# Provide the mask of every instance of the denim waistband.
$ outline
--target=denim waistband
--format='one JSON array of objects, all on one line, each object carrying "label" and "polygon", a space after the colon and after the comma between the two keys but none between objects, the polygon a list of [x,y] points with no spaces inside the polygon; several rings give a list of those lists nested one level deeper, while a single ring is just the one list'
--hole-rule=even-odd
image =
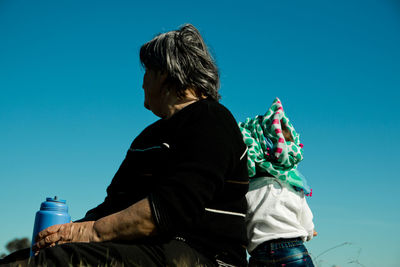
[{"label": "denim waistband", "polygon": [[271,240],[267,241],[257,246],[256,250],[273,251],[277,249],[293,247],[303,245],[303,241],[302,238],[293,238],[285,239],[281,238],[283,239],[279,239]]}]

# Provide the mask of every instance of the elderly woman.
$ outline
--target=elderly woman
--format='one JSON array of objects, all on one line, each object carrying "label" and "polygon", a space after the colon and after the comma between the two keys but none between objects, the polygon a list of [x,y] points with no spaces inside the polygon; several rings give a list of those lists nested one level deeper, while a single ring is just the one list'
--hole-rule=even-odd
[{"label": "elderly woman", "polygon": [[247,207],[245,195],[248,189],[248,182],[246,148],[236,122],[230,112],[218,102],[219,77],[217,68],[198,30],[193,25],[184,25],[181,29],[160,34],[140,48],[140,60],[145,69],[143,81],[144,97],[144,106],[161,119],[147,127],[132,143],[124,160],[107,189],[107,196],[102,204],[89,211],[83,219],[72,223],[52,226],[39,233],[34,249],[37,255],[33,259],[35,264],[66,266],[82,263],[86,265],[163,266],[215,266],[246,265],[246,235],[244,221]]}]

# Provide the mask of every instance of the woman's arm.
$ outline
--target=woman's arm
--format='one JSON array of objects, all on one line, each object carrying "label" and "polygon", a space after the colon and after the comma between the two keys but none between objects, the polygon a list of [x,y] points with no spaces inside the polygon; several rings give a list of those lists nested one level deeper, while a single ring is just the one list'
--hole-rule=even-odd
[{"label": "woman's arm", "polygon": [[146,198],[123,210],[102,218],[95,221],[79,222],[55,225],[47,228],[39,233],[36,239],[37,242],[34,247],[34,250],[38,251],[40,249],[59,244],[74,242],[98,242],[114,240],[130,240],[153,235],[156,233],[156,227],[151,214],[150,205],[148,199]]},{"label": "woman's arm", "polygon": [[138,202],[123,210],[95,221],[93,228],[98,241],[121,240],[130,240],[148,236],[154,235],[156,231],[156,227],[152,217],[149,201],[146,198]]}]

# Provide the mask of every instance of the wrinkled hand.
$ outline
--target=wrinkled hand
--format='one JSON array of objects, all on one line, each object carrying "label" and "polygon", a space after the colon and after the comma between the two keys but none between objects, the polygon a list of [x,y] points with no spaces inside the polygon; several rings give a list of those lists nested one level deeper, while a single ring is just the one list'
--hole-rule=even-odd
[{"label": "wrinkled hand", "polygon": [[39,250],[48,247],[52,247],[56,245],[61,244],[73,242],[98,242],[100,241],[97,236],[95,230],[93,229],[94,221],[88,221],[86,222],[72,223],[54,225],[47,228],[39,232],[35,240],[36,242],[33,247],[33,250],[38,254]]}]

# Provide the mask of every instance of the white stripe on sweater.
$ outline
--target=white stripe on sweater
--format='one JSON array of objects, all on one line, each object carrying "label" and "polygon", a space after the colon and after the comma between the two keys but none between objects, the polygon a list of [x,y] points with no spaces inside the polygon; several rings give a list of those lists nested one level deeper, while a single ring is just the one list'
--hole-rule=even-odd
[{"label": "white stripe on sweater", "polygon": [[247,151],[248,151],[248,147],[246,145],[246,149],[240,158],[240,160],[242,160],[244,156],[245,156]]},{"label": "white stripe on sweater", "polygon": [[229,215],[231,215],[245,217],[246,215],[241,213],[231,212],[229,211],[219,210],[207,208],[204,209],[207,211],[217,213]]}]

